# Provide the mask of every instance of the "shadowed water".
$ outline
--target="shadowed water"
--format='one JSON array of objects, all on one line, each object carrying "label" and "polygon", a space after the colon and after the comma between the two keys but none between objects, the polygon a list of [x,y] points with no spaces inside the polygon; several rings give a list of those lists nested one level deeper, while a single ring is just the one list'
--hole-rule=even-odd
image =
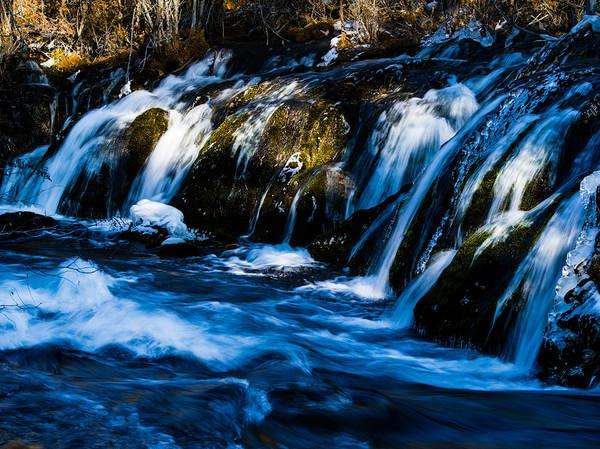
[{"label": "shadowed water", "polygon": [[387,315],[394,305],[364,300],[350,294],[302,287],[334,275],[303,251],[286,245],[242,247],[181,262],[138,253],[135,247],[112,241],[107,233],[96,234],[93,239],[44,233],[2,242],[0,290],[7,306],[0,315],[0,442],[19,438],[54,448],[99,447],[140,448],[259,448],[263,447],[318,448],[326,441],[333,448],[456,447],[597,447],[600,404],[594,394],[548,388],[500,360],[468,351],[447,349],[421,341],[389,324]]}]

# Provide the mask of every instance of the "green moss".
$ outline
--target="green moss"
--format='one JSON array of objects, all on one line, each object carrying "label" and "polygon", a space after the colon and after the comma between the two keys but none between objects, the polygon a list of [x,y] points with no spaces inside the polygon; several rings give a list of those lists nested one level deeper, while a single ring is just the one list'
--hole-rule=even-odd
[{"label": "green moss", "polygon": [[163,134],[167,131],[169,123],[169,115],[167,111],[157,108],[153,108],[140,115],[133,121],[128,130],[126,137],[126,143],[124,149],[124,153],[128,160],[128,166],[133,169],[134,167],[141,168],[149,155],[152,151]]},{"label": "green moss", "polygon": [[102,218],[114,214],[122,208],[132,184],[139,173],[161,137],[168,130],[168,112],[158,108],[153,108],[138,116],[124,132],[112,147],[107,147],[107,151],[115,151],[116,157],[107,157],[104,163],[96,175],[89,180],[84,172],[65,194],[65,198],[61,207],[62,212],[93,218]]},{"label": "green moss", "polygon": [[554,171],[553,164],[547,163],[544,167],[528,184],[525,189],[520,206],[520,210],[531,210],[547,197],[551,192],[554,181]]},{"label": "green moss", "polygon": [[484,224],[491,204],[494,196],[494,185],[499,172],[499,168],[494,168],[487,173],[474,193],[471,202],[468,207],[463,218],[462,229],[463,234],[467,235],[475,229]]},{"label": "green moss", "polygon": [[[322,232],[331,222],[332,216],[327,214],[325,193],[327,189],[325,173],[312,173],[317,169],[333,162],[346,146],[348,128],[343,114],[338,107],[326,101],[318,99],[311,102],[290,102],[278,108],[270,118],[263,135],[263,144],[254,158],[253,167],[255,175],[264,179],[273,177],[273,167],[283,167],[293,154],[298,154],[300,163],[294,168],[298,171],[292,176],[286,176],[285,170],[274,182],[263,206],[259,231],[257,237],[263,240],[276,241],[281,240],[293,198],[301,187],[305,189],[298,205],[297,228],[302,228],[303,232],[297,236],[304,243]],[[310,225],[306,221],[311,215],[314,219]]]},{"label": "green moss", "polygon": [[231,153],[231,149],[235,141],[235,132],[248,118],[248,113],[241,113],[243,114],[232,115],[228,116],[212,133],[209,139],[200,151],[200,157],[207,157],[209,153]]},{"label": "green moss", "polygon": [[[464,241],[453,260],[436,284],[415,308],[416,325],[426,334],[447,344],[467,343],[479,348],[493,352],[502,347],[507,337],[506,328],[501,322],[496,324],[495,333],[490,333],[497,303],[514,275],[514,271],[531,249],[554,209],[550,206],[543,214],[527,222],[522,222],[507,231],[505,238],[488,246],[475,258],[476,252],[491,234],[484,229],[475,232]],[[516,295],[504,311],[502,320],[511,320],[520,303],[520,295]]]},{"label": "green moss", "polygon": [[269,91],[273,87],[271,83],[267,82],[261,82],[263,83],[256,84],[249,87],[232,97],[232,98],[228,103],[226,107],[230,112],[233,112],[248,104],[255,99]]}]

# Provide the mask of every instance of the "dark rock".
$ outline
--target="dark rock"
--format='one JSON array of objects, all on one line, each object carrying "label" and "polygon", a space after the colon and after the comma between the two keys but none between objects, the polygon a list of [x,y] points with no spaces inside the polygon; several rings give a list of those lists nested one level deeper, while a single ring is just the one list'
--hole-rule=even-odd
[{"label": "dark rock", "polygon": [[180,242],[182,243],[164,244],[160,245],[157,250],[157,254],[161,257],[168,258],[183,258],[199,256],[205,254],[207,251],[200,246],[191,242]]},{"label": "dark rock", "polygon": [[147,228],[141,229],[133,227],[121,233],[118,238],[120,239],[143,244],[148,247],[158,247],[162,242],[168,238],[168,233],[165,229],[159,228]]},{"label": "dark rock", "polygon": [[59,222],[53,218],[31,212],[14,212],[0,215],[0,233],[21,233],[44,230],[55,229],[59,226]]},{"label": "dark rock", "polygon": [[67,214],[92,218],[104,218],[112,215],[121,210],[133,183],[160,138],[166,131],[168,127],[168,112],[157,108],[153,108],[138,116],[124,133],[114,139],[103,148],[106,153],[103,164],[95,175],[89,178],[85,170],[66,193],[60,206],[60,212]]},{"label": "dark rock", "polygon": [[466,343],[479,349],[498,354],[502,349],[507,338],[507,323],[512,321],[520,305],[519,298],[513,298],[493,325],[497,303],[514,274],[515,270],[533,245],[554,209],[550,208],[530,223],[523,222],[511,227],[504,239],[488,246],[475,258],[476,251],[490,235],[485,228],[472,234],[461,246],[453,260],[432,288],[414,308],[415,325],[421,333],[431,338],[449,345]]}]

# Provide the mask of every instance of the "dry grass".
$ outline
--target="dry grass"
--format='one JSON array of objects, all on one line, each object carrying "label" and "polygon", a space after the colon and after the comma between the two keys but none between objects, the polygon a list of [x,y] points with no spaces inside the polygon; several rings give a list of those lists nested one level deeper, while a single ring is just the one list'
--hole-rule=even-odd
[{"label": "dry grass", "polygon": [[381,32],[385,24],[389,20],[388,13],[389,11],[387,2],[384,0],[353,0],[349,6],[349,12],[356,22],[360,41],[366,43],[374,43],[378,41]]},{"label": "dry grass", "polygon": [[[221,0],[0,0],[0,61],[18,53],[25,57],[41,60],[54,59],[57,63],[56,70],[63,72],[73,70],[79,65],[122,55],[123,51],[134,51],[142,47],[167,52],[176,52],[186,57],[206,45],[202,29],[213,26],[211,20],[220,20]],[[190,45],[189,49],[182,45],[183,40]]]},{"label": "dry grass", "polygon": [[183,55],[180,60],[196,54],[206,43],[192,37],[197,30],[205,30],[212,39],[224,37],[245,40],[252,36],[264,38],[267,42],[293,40],[302,42],[321,39],[329,35],[334,22],[339,19],[352,19],[357,25],[360,43],[375,43],[391,39],[415,40],[444,24],[450,29],[466,25],[473,18],[492,28],[502,22],[536,31],[558,34],[570,29],[582,16],[587,0],[438,0],[434,2],[427,0],[300,0],[0,0],[0,64],[15,53],[25,53],[26,57],[42,60],[51,56],[60,61],[60,71],[72,70],[78,64],[102,60],[141,48],[149,48],[159,53]]}]

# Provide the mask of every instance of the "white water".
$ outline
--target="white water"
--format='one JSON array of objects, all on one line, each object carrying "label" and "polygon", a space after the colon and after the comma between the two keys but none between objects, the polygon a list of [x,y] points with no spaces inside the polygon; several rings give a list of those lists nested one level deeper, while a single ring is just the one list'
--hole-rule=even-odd
[{"label": "white water", "polygon": [[[297,217],[297,207],[298,203],[302,196],[303,192],[314,176],[321,172],[321,170],[317,170],[310,175],[305,183],[300,186],[293,199],[291,204],[285,228],[283,243],[289,244],[292,238],[296,223]],[[302,164],[301,161],[297,163]]]},{"label": "white water", "polygon": [[480,123],[483,118],[498,106],[505,97],[501,96],[481,108],[461,130],[456,137],[441,148],[429,165],[419,181],[412,190],[406,202],[402,205],[391,234],[382,253],[376,259],[370,270],[370,277],[375,291],[384,292],[388,290],[389,273],[397,253],[406,232],[433,183],[459,149],[463,138],[466,135]]},{"label": "white water", "polygon": [[[513,155],[502,168],[494,184],[494,197],[487,216],[488,223],[494,220],[502,210],[515,211],[521,210],[522,203],[524,195],[531,182],[546,169],[557,164],[560,154],[559,150],[569,126],[577,116],[577,112],[573,110],[560,111],[555,109],[533,129],[515,151]],[[547,175],[547,179],[552,182],[553,176],[552,172]]]},{"label": "white water", "polygon": [[321,265],[314,260],[308,251],[303,248],[294,248],[286,243],[276,245],[260,244],[252,244],[248,246],[243,246],[234,250],[226,251],[222,256],[222,263],[232,272],[238,274],[256,274],[261,271],[288,271],[302,268],[317,267]]},{"label": "white water", "polygon": [[212,108],[207,104],[195,107],[183,115],[176,111],[171,112],[170,125],[166,133],[161,137],[143,169],[134,182],[126,205],[134,204],[143,199],[147,199],[167,203],[174,197],[188,172],[198,155],[200,150],[209,137],[212,130]]},{"label": "white water", "polygon": [[368,182],[356,201],[355,209],[367,209],[375,206],[397,192],[405,185],[415,182],[422,174],[442,145],[453,137],[478,108],[478,104],[473,92],[460,83],[440,90],[430,90],[422,99],[417,98],[395,103],[390,109],[381,114],[368,143],[368,151],[364,165],[370,164],[370,160],[375,161]]},{"label": "white water", "polygon": [[[44,168],[48,177],[32,176],[21,181],[22,186],[12,200],[28,205],[35,205],[49,214],[55,214],[58,210],[64,193],[82,174],[89,180],[105,164],[112,166],[116,163],[118,156],[113,148],[114,141],[131,122],[142,113],[152,108],[161,108],[167,110],[178,109],[185,106],[179,103],[183,95],[189,91],[221,80],[225,74],[228,57],[227,53],[212,53],[203,60],[190,67],[182,76],[167,76],[153,92],[141,90],[136,91],[113,103],[88,112],[74,126],[57,152],[45,162]],[[3,182],[0,192],[5,193],[11,186]]]},{"label": "white water", "polygon": [[224,362],[236,356],[244,345],[242,339],[213,335],[170,312],[163,310],[146,311],[136,302],[113,294],[124,281],[118,281],[105,273],[95,264],[78,259],[67,260],[54,274],[54,279],[49,282],[49,276],[34,277],[27,283],[7,279],[0,281],[0,291],[5,298],[19,298],[18,303],[23,306],[6,308],[0,316],[0,350],[33,346],[56,341],[66,340],[86,351],[96,351],[109,344],[119,344],[141,355],[156,357],[175,351],[184,354],[192,354],[199,359],[217,362]]},{"label": "white water", "polygon": [[284,102],[299,94],[302,90],[301,86],[297,81],[293,81],[273,90],[256,102],[252,102],[248,107],[243,109],[239,114],[250,114],[245,121],[234,133],[234,142],[232,148],[232,153],[236,160],[236,178],[243,178],[249,163],[261,144],[263,132],[271,117]]},{"label": "white water", "polygon": [[555,297],[555,290],[568,252],[573,248],[582,229],[586,215],[585,208],[581,203],[580,194],[578,193],[562,203],[547,225],[531,251],[520,265],[503,296],[498,303],[495,316],[495,321],[508,302],[516,295],[521,294],[525,305],[520,312],[508,346],[509,356],[520,369],[529,370],[534,366],[542,341],[544,329],[548,321],[548,316]]},{"label": "white water", "polygon": [[[483,162],[479,166],[471,177],[466,182],[461,193],[456,211],[456,220],[460,225],[472,201],[476,191],[480,186],[485,177],[496,165],[530,124],[537,120],[537,116],[525,116],[517,123],[510,128],[506,135],[499,140],[493,148],[489,150],[489,153]],[[459,228],[458,237],[459,241],[463,238]]]},{"label": "white water", "polygon": [[443,272],[449,265],[452,261],[456,253],[456,249],[435,254],[427,268],[404,289],[397,301],[391,320],[394,326],[400,328],[405,328],[410,326],[413,321],[413,312],[415,307],[418,303],[433,286],[437,281]]}]

